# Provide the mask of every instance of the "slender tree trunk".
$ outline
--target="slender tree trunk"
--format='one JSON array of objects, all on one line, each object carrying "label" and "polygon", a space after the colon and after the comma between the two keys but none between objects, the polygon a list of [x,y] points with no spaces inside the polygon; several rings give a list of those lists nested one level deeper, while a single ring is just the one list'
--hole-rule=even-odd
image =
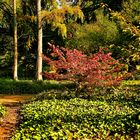
[{"label": "slender tree trunk", "polygon": [[18,80],[18,53],[17,40],[17,27],[16,14],[16,0],[13,0],[13,7],[14,21],[14,62],[13,75],[14,80]]},{"label": "slender tree trunk", "polygon": [[42,73],[41,75],[42,71],[42,31],[41,18],[40,14],[41,8],[41,0],[37,0],[37,11],[38,25],[38,49],[37,64],[37,68],[36,79],[38,80],[42,80]]}]

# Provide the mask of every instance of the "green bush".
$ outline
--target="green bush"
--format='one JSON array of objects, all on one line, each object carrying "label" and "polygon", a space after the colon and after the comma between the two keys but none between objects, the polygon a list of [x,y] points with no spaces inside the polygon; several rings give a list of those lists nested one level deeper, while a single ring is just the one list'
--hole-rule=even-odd
[{"label": "green bush", "polygon": [[[69,99],[69,100],[48,99],[47,100],[48,96],[42,95],[32,102],[28,104],[23,105],[21,113],[23,117],[22,122],[19,129],[13,138],[13,140],[23,140],[27,139],[32,140],[47,140],[45,139],[55,140],[64,139],[62,140],[76,139],[74,140],[87,138],[90,139],[104,139],[102,140],[111,139],[139,139],[140,137],[140,94],[134,93],[130,91],[130,92],[126,90],[125,92],[121,89],[114,89],[114,92],[101,93],[95,92],[93,98],[90,100],[78,98]],[[54,94],[52,90],[52,96],[53,94],[57,95],[57,91]],[[64,94],[59,91],[58,94]]]},{"label": "green bush", "polygon": [[[98,51],[100,47],[105,46],[103,47],[107,47],[111,44],[116,44],[119,38],[119,32],[117,28],[116,23],[110,20],[109,19],[108,17],[103,15],[102,12],[98,11],[97,14],[97,21],[93,23],[81,25],[76,24],[72,24],[68,26],[68,39],[66,43],[67,46],[71,48],[75,48],[86,52],[94,52],[94,53]],[[72,37],[70,36],[72,33]]]}]

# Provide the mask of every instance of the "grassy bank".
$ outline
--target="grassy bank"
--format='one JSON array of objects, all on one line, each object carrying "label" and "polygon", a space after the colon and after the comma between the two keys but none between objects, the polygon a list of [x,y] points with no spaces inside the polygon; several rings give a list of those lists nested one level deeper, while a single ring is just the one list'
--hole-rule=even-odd
[{"label": "grassy bank", "polygon": [[59,82],[51,80],[52,81],[38,81],[26,80],[22,80],[16,81],[9,79],[0,79],[0,94],[35,94],[45,91],[52,89],[59,89],[72,88],[74,85],[72,83],[68,82]]},{"label": "grassy bank", "polygon": [[[72,82],[64,81],[60,82],[51,80],[38,81],[26,80],[22,80],[16,81],[9,79],[0,79],[0,94],[36,94],[42,92],[47,91],[51,89],[63,90],[67,88],[72,89],[70,88],[74,88],[74,84],[70,83]],[[131,86],[134,90],[134,88],[138,91],[140,91],[140,80],[131,80],[127,81],[123,81],[122,84],[125,87],[129,87],[129,90]]]}]

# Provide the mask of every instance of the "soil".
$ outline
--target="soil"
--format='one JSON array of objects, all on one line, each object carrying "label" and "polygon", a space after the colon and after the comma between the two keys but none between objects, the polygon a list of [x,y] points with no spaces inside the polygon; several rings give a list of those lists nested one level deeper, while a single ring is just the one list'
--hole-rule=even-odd
[{"label": "soil", "polygon": [[1,117],[0,124],[0,140],[10,140],[10,139],[18,127],[20,120],[20,116],[19,112],[22,102],[24,102],[26,100],[31,98],[32,97],[34,96],[30,95],[8,95],[10,96],[4,95],[0,95],[0,103],[3,104],[6,108],[6,113],[2,119]]}]

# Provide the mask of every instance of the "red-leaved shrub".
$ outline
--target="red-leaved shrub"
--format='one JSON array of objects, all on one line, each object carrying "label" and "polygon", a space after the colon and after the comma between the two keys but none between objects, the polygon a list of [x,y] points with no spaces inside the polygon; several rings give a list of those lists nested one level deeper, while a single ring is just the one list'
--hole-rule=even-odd
[{"label": "red-leaved shrub", "polygon": [[44,61],[46,61],[48,66],[49,64],[50,66],[50,71],[46,71],[42,73],[47,79],[64,80],[68,80],[73,81],[81,85],[93,86],[97,87],[110,86],[119,85],[124,75],[124,73],[123,68],[125,67],[116,60],[111,57],[111,53],[105,53],[102,51],[99,52],[88,56],[80,51],[75,49],[73,50],[65,48],[60,48],[53,45],[49,44],[49,49],[51,50],[50,55],[50,56],[51,57],[43,56]]}]

